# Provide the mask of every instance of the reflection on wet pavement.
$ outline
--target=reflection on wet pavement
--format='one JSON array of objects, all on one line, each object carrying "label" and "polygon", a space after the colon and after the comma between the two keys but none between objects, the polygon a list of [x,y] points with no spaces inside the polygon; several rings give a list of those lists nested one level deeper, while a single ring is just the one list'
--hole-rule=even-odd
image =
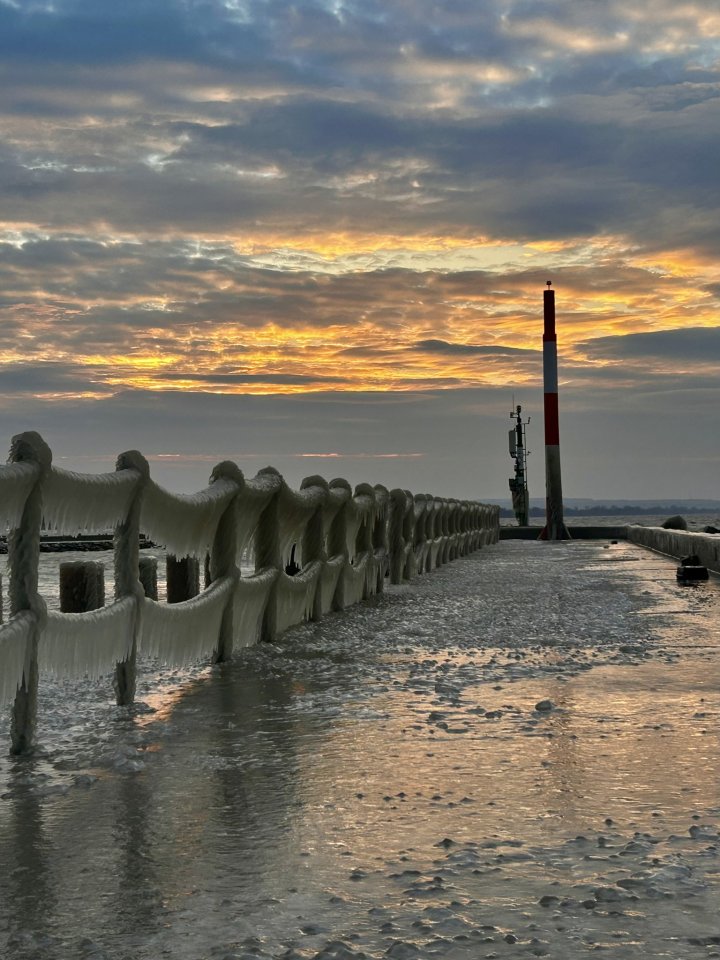
[{"label": "reflection on wet pavement", "polygon": [[278,644],[250,650],[230,666],[146,673],[139,707],[131,713],[112,706],[109,683],[44,686],[41,754],[29,760],[0,760],[0,954],[13,958],[256,958],[573,957],[602,948],[611,957],[720,957],[718,838],[720,811],[719,689],[720,595],[717,579],[692,589],[676,585],[673,562],[626,544],[503,542],[350,611],[291,631]]}]

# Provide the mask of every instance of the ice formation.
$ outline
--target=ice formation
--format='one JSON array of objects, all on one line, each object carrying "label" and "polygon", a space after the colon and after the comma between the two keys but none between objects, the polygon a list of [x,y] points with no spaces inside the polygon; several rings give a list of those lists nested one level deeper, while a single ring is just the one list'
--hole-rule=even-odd
[{"label": "ice formation", "polygon": [[37,465],[32,463],[9,463],[0,467],[0,528],[14,527],[19,523],[27,496],[38,478],[39,472]]},{"label": "ice formation", "polygon": [[[60,677],[99,676],[116,669],[117,702],[130,703],[135,691],[135,650],[175,666],[211,655],[224,660],[236,648],[274,637],[292,625],[349,606],[381,590],[386,573],[395,584],[497,538],[498,509],[361,484],[353,492],[347,480],[307,477],[298,492],[290,489],[275,468],[267,467],[247,482],[236,464],[226,460],[215,467],[208,487],[193,495],[174,495],[150,480],[148,462],[137,450],[120,454],[114,473],[87,475],[52,468],[52,453],[39,435],[28,431],[13,438],[10,464],[0,468],[0,521],[9,526],[10,603],[12,620],[0,628],[0,700],[11,700],[26,669],[33,678],[36,635],[38,671]],[[46,613],[37,578],[39,536],[42,525],[66,534],[114,532],[115,602],[90,613]],[[209,587],[193,599],[170,605],[144,598],[139,578],[139,534],[141,530],[178,557],[208,558]],[[252,547],[256,575],[240,577],[240,558]],[[18,730],[18,743],[30,743],[32,730]],[[292,549],[297,571],[293,577],[285,571]]]},{"label": "ice formation", "polygon": [[344,567],[345,563],[344,557],[338,556],[327,561],[323,566],[320,582],[321,600],[321,614],[328,614],[333,608],[333,602],[336,592],[338,583]]},{"label": "ice formation", "polygon": [[262,480],[258,483],[256,478],[247,483],[246,487],[236,501],[236,515],[237,535],[236,551],[238,559],[243,555],[248,548],[256,529],[260,516],[280,486],[279,482],[275,484]]},{"label": "ice formation", "polygon": [[[285,564],[289,560],[292,546],[299,541],[310,516],[322,503],[326,495],[325,491],[320,487],[307,487],[296,493],[284,484],[279,495],[278,514],[278,521],[280,532],[279,546],[281,559]],[[301,560],[301,549],[296,554],[296,559]]]},{"label": "ice formation", "polygon": [[305,567],[302,572],[294,576],[289,576],[282,571],[279,573],[276,591],[277,613],[276,628],[278,632],[282,632],[289,627],[308,619],[312,613],[315,591],[321,568],[321,563],[316,561]]},{"label": "ice formation", "polygon": [[38,648],[38,663],[41,674],[47,673],[59,678],[88,676],[94,678],[105,675],[114,669],[116,663],[127,657],[132,645],[137,603],[133,597],[126,597],[110,605],[86,613],[70,613],[48,612],[45,626],[41,633]]},{"label": "ice formation", "polygon": [[226,479],[220,479],[205,489],[193,495],[173,494],[152,481],[148,483],[144,493],[141,514],[141,528],[153,541],[166,545],[169,551],[179,556],[191,556],[203,557],[210,549],[219,521],[226,508],[239,489],[238,484]]},{"label": "ice formation", "polygon": [[260,625],[273,586],[279,574],[277,570],[269,569],[252,576],[240,578],[237,582],[234,599],[233,619],[234,635],[234,648],[237,649],[255,644],[259,638]]},{"label": "ice formation", "polygon": [[199,595],[189,600],[174,604],[165,604],[144,598],[141,613],[139,645],[140,652],[171,666],[179,666],[210,655],[216,649],[224,610],[233,591],[234,580],[228,577],[217,581]]},{"label": "ice formation", "polygon": [[89,475],[67,471],[53,467],[46,480],[43,492],[43,520],[46,529],[69,535],[81,533],[102,533],[111,531],[124,519],[141,478],[135,470],[128,469],[97,475]]},{"label": "ice formation", "polygon": [[[355,564],[345,566],[342,573],[343,581],[343,606],[347,607],[359,602],[370,594],[370,584],[373,578],[369,576],[375,569],[367,553],[361,557],[357,558]],[[373,588],[372,593],[376,592]]]},{"label": "ice formation", "polygon": [[34,615],[28,612],[19,614],[8,623],[0,625],[0,708],[12,701],[22,680],[27,645],[32,632],[35,628],[36,620]]}]

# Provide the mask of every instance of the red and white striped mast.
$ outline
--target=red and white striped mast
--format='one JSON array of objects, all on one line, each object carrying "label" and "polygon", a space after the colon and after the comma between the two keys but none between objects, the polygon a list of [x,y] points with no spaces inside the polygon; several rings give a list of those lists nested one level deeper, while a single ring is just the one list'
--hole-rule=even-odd
[{"label": "red and white striped mast", "polygon": [[557,358],[557,341],[555,325],[555,292],[551,289],[552,281],[547,281],[547,287],[543,295],[544,317],[543,350],[546,488],[546,523],[540,535],[541,540],[564,540],[571,538],[564,523],[559,434],[558,381]]}]

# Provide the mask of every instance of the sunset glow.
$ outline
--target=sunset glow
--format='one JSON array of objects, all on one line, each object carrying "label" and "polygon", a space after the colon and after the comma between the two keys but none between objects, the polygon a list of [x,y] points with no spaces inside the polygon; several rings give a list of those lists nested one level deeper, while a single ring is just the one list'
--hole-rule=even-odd
[{"label": "sunset glow", "polygon": [[[161,0],[162,40],[150,12],[99,3],[92,16],[67,0],[46,7],[0,4],[0,42],[4,55],[0,204],[0,389],[11,433],[20,402],[41,422],[49,410],[102,418],[118,398],[144,400],[187,428],[189,415],[179,397],[286,398],[288,412],[301,396],[320,399],[331,443],[316,445],[309,435],[300,447],[333,451],[338,428],[349,458],[368,442],[337,427],[331,412],[337,397],[398,396],[420,403],[431,393],[455,398],[466,416],[503,417],[513,389],[538,405],[542,379],[540,297],[547,278],[556,287],[564,416],[587,408],[613,419],[619,384],[646,411],[645,393],[695,392],[692,410],[704,410],[720,369],[716,170],[720,81],[717,17],[702,4],[648,0],[633,7],[585,2],[533,10],[517,3],[457,4],[446,11],[420,0],[411,6],[301,3],[289,18],[275,6],[212,4],[206,19],[194,7]],[[205,427],[196,423],[192,434],[203,444]],[[269,456],[290,452],[284,440]],[[615,435],[608,419],[601,435]]]}]

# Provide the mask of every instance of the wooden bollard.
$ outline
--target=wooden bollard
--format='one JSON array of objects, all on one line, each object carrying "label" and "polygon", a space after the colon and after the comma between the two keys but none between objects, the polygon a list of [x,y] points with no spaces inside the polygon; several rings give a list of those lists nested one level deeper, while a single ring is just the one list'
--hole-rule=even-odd
[{"label": "wooden bollard", "polygon": [[139,579],[143,588],[144,594],[147,598],[157,601],[158,597],[157,566],[157,558],[154,556],[141,556],[139,559]]},{"label": "wooden bollard", "polygon": [[190,599],[199,594],[199,563],[196,557],[184,557],[179,559],[168,553],[166,560],[167,590],[167,603],[177,603]]},{"label": "wooden bollard", "polygon": [[104,567],[103,563],[96,561],[73,560],[62,562],[59,569],[60,587],[60,608],[62,612],[73,613],[81,613],[101,608],[105,602]]}]

